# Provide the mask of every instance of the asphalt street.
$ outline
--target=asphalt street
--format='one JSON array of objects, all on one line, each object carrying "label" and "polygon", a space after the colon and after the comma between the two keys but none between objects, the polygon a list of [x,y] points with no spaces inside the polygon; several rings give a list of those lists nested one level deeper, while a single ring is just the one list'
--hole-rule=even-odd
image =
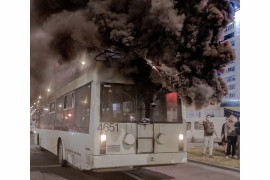
[{"label": "asphalt street", "polygon": [[33,180],[89,180],[93,179],[94,180],[110,180],[114,179],[121,180],[133,180],[135,179],[140,180],[144,179],[149,180],[174,179],[179,180],[240,180],[240,173],[214,167],[199,164],[191,162],[187,162],[187,163],[169,166],[164,166],[146,167],[134,170],[124,171],[102,172],[85,171],[81,171],[72,167],[60,167],[58,164],[57,157],[53,154],[48,151],[40,151],[37,146],[33,144],[33,140],[31,137],[30,156],[30,179]]}]

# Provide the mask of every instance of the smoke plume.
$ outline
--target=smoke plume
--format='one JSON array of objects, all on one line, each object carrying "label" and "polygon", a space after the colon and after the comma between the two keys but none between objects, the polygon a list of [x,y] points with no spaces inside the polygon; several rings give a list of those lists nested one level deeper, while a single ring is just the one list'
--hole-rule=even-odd
[{"label": "smoke plume", "polygon": [[57,71],[61,66],[71,63],[79,55],[83,52],[101,52],[109,48],[121,53],[122,59],[111,59],[105,63],[115,63],[121,73],[134,79],[138,85],[139,97],[146,99],[144,104],[149,104],[153,99],[155,93],[161,89],[177,92],[187,106],[194,105],[198,110],[212,103],[220,103],[222,99],[228,92],[226,83],[215,74],[235,59],[235,53],[228,41],[220,45],[218,41],[223,38],[223,31],[227,24],[233,21],[233,11],[228,0],[100,0],[58,0],[40,0],[31,2],[31,96],[35,97],[41,84],[47,83],[53,77],[48,77],[49,72]]}]

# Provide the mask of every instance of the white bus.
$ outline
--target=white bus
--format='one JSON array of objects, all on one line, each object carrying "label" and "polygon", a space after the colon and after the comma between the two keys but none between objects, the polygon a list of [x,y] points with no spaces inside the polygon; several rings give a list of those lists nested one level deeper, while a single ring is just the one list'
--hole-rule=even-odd
[{"label": "white bus", "polygon": [[147,123],[140,121],[144,116],[144,103],[137,96],[136,85],[133,80],[120,74],[115,68],[105,66],[102,62],[97,61],[86,71],[79,76],[60,88],[51,93],[43,103],[39,119],[36,123],[35,139],[35,143],[41,147],[57,155],[61,166],[69,165],[85,170],[126,167],[131,167],[155,165],[165,165],[183,163],[187,161],[186,140],[185,107],[175,93],[168,92],[156,98],[155,102],[156,107],[151,109],[151,121]]},{"label": "white bus", "polygon": [[[204,136],[204,129],[202,124],[199,124],[206,118],[187,118],[186,121],[186,134],[187,142],[198,143],[199,143],[203,142]],[[226,121],[226,117],[213,117],[209,120],[211,121],[215,124],[214,125],[218,137],[217,139],[214,134],[214,138],[215,136],[214,142],[218,142],[217,143],[221,142],[221,136],[222,126]]]}]

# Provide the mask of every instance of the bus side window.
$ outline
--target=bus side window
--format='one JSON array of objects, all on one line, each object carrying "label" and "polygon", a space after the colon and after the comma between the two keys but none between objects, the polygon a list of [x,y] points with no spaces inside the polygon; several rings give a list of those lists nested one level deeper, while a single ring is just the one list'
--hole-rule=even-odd
[{"label": "bus side window", "polygon": [[44,106],[40,108],[40,116],[44,116],[45,112],[44,109],[45,107]]},{"label": "bus side window", "polygon": [[48,127],[49,120],[48,116],[49,112],[49,104],[46,104],[44,108],[44,115],[42,123],[43,127],[43,128],[47,129]]},{"label": "bus side window", "polygon": [[60,97],[56,100],[56,118],[55,129],[58,130],[62,130],[63,128],[63,110],[64,104],[63,106],[64,102],[64,96]]},{"label": "bus side window", "polygon": [[67,95],[66,95],[64,99],[64,109],[66,109],[74,107],[74,93],[72,93]]},{"label": "bus side window", "polygon": [[55,111],[55,101],[51,103],[50,102],[50,107],[49,111],[50,113],[54,113]]},{"label": "bus side window", "polygon": [[75,129],[74,128],[74,107],[73,109],[74,105],[74,94],[73,92],[69,94],[67,94],[64,98],[64,106],[63,115],[64,121],[64,125],[63,129],[66,131],[71,131],[72,133]]},{"label": "bus side window", "polygon": [[75,103],[75,120],[74,129],[78,132],[85,133],[89,133],[90,115],[91,96],[91,85],[89,84],[79,88],[75,91],[76,100]]}]

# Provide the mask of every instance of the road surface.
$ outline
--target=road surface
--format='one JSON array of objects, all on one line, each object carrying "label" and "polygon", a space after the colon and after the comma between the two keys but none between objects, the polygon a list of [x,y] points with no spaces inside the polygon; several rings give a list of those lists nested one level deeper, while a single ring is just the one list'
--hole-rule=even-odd
[{"label": "road surface", "polygon": [[184,164],[180,164],[171,166],[162,166],[142,168],[136,170],[124,171],[107,172],[103,172],[81,171],[72,167],[60,167],[57,162],[57,157],[53,154],[47,151],[41,151],[34,145],[31,137],[30,156],[30,179],[33,180],[93,180],[114,180],[112,179],[121,180],[135,180],[133,179],[142,180],[144,179],[149,180],[174,179],[179,180],[240,180],[240,173],[231,171],[190,162]]}]

